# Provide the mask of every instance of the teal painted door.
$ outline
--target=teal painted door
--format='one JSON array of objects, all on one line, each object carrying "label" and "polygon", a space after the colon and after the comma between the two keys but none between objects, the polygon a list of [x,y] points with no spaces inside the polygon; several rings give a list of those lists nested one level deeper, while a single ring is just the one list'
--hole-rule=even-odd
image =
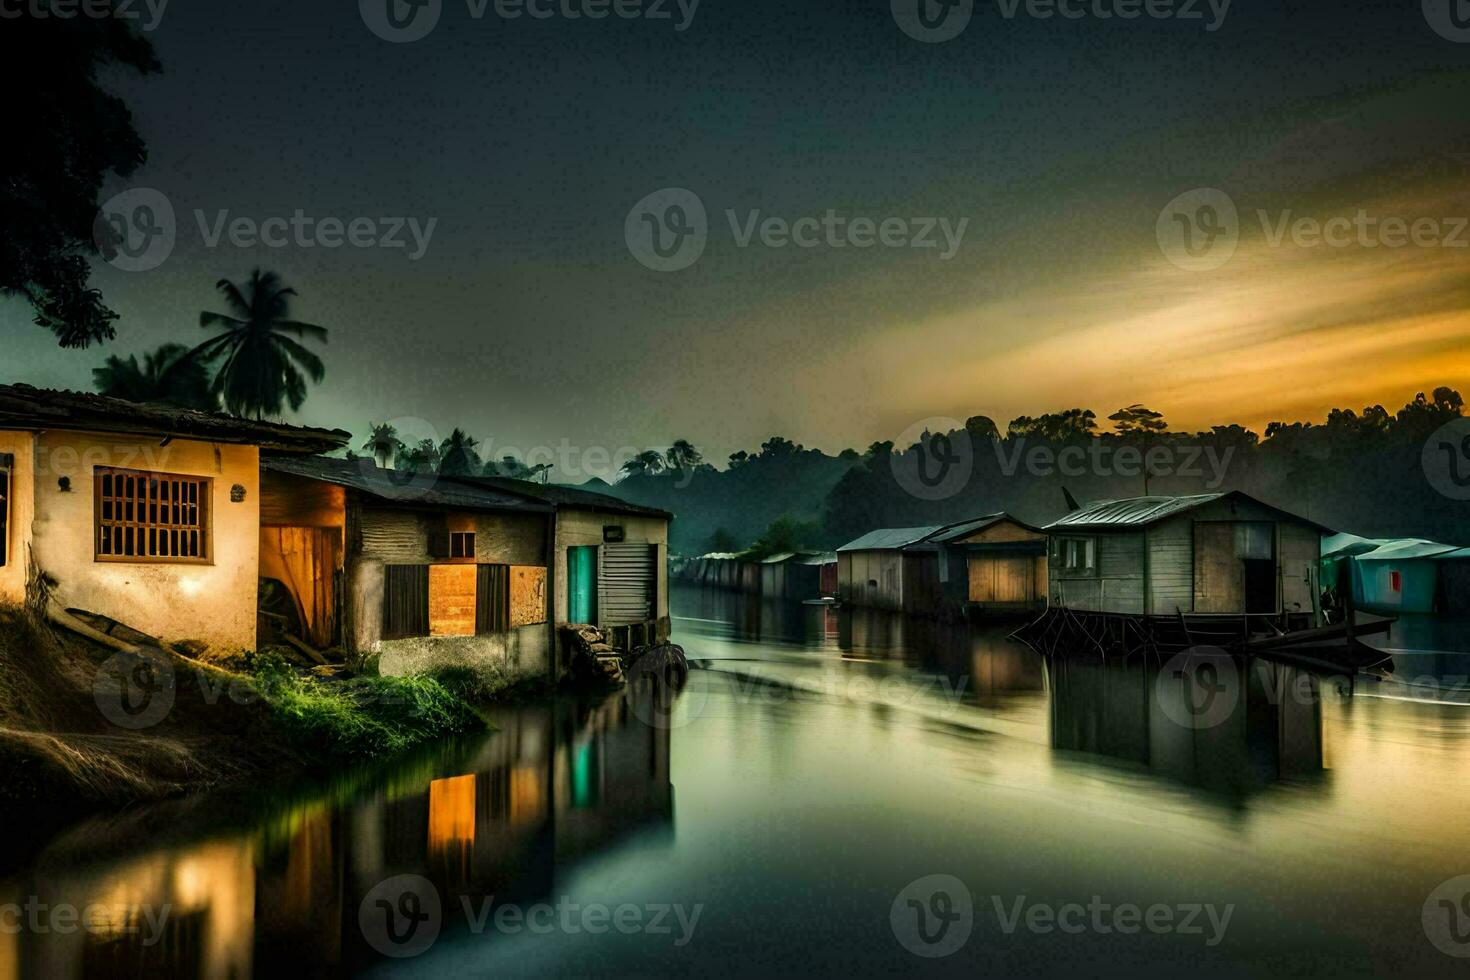
[{"label": "teal painted door", "polygon": [[597,549],[594,545],[568,548],[568,622],[594,624],[597,620]]}]

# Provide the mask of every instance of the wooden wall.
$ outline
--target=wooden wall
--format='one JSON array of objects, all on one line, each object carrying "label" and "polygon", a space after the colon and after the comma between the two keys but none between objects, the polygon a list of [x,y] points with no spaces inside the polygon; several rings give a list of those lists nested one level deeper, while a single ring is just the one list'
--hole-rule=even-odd
[{"label": "wooden wall", "polygon": [[345,491],[343,487],[297,476],[262,470],[260,477],[260,522],[263,527],[343,527],[345,522]]},{"label": "wooden wall", "polygon": [[469,521],[476,533],[476,562],[544,566],[545,515],[508,512],[504,514],[421,512],[380,507],[364,506],[360,517],[361,557],[393,564],[427,564],[437,561],[429,555],[429,536],[431,529],[447,519]]},{"label": "wooden wall", "polygon": [[1056,559],[1048,562],[1052,602],[1062,606],[1081,610],[1140,615],[1144,613],[1145,550],[1145,534],[1141,531],[1086,534],[1065,534],[1066,537],[1091,537],[1096,540],[1097,568],[1093,575],[1064,572]]},{"label": "wooden wall", "polygon": [[853,551],[839,553],[839,595],[842,600],[858,606],[895,610],[902,609],[903,583],[903,563],[901,553],[896,551]]},{"label": "wooden wall", "polygon": [[1314,588],[1312,573],[1320,557],[1320,531],[1312,525],[1290,519],[1252,502],[1227,500],[1210,504],[1149,527],[1145,532],[1111,532],[1057,536],[1094,537],[1098,543],[1098,576],[1065,576],[1054,566],[1050,576],[1053,601],[1072,608],[1121,613],[1172,616],[1179,612],[1201,614],[1241,613],[1245,604],[1243,575],[1235,551],[1234,524],[1241,522],[1268,523],[1274,525],[1281,610],[1306,614],[1313,610]]}]

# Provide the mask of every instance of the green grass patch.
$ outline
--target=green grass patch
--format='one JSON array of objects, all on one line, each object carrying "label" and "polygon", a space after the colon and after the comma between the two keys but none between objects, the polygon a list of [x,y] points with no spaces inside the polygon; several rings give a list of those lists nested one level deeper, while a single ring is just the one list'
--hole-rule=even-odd
[{"label": "green grass patch", "polygon": [[532,672],[498,663],[481,666],[456,666],[439,668],[428,675],[449,691],[469,703],[479,705],[511,702],[533,698],[546,694],[550,685],[542,672]]},{"label": "green grass patch", "polygon": [[325,681],[301,676],[291,664],[276,654],[264,653],[252,658],[251,669],[257,687],[274,720],[289,740],[305,751],[341,757],[364,758],[393,754],[437,738],[481,730],[485,724],[466,699],[431,676],[399,677],[362,677],[340,681]]}]

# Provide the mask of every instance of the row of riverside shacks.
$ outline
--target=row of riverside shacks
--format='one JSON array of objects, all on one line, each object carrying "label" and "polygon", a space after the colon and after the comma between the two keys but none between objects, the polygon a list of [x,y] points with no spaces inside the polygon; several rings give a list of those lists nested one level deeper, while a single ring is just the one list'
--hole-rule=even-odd
[{"label": "row of riverside shacks", "polygon": [[557,627],[570,621],[605,626],[627,645],[662,640],[669,633],[666,563],[669,514],[580,489],[505,479],[399,474],[364,460],[333,459],[319,454],[344,447],[349,433],[274,424],[77,393],[0,385],[0,600],[22,603],[45,581],[55,606],[105,616],[166,641],[195,641],[203,650],[255,650],[263,585],[285,591],[288,614],[305,643],[376,660],[386,673],[495,660],[559,674],[566,665]]},{"label": "row of riverside shacks", "polygon": [[1081,612],[1140,617],[1277,616],[1296,626],[1315,621],[1320,613],[1320,563],[1325,527],[1234,491],[1182,497],[1146,497],[1088,503],[1045,527],[1034,527],[1003,513],[947,525],[875,530],[839,548],[839,599],[848,604],[911,614],[1026,614],[1049,606]]},{"label": "row of riverside shacks", "polygon": [[760,558],[734,553],[711,553],[681,560],[677,567],[677,575],[685,581],[717,589],[743,592],[766,599],[799,602],[835,597],[837,590],[837,555],[831,552],[787,551]]},{"label": "row of riverside shacks", "polygon": [[945,525],[874,530],[838,548],[838,598],[845,604],[917,615],[952,614],[1024,614],[1044,607],[1046,598],[1047,560],[1046,533],[1003,512]]}]

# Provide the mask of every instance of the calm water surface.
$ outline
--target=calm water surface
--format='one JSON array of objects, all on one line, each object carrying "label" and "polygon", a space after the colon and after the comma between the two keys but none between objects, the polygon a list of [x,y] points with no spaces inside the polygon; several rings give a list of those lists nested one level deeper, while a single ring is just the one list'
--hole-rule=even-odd
[{"label": "calm water surface", "polygon": [[[1004,629],[965,629],[689,590],[675,595],[676,637],[700,666],[674,704],[648,694],[503,711],[498,732],[324,785],[168,804],[68,826],[8,813],[13,843],[0,876],[0,977],[232,976],[367,972],[430,976],[943,974],[970,976],[1461,975],[1469,970],[1470,922],[1470,875],[1470,707],[1403,698],[1404,689],[1258,663],[1231,677],[1229,667],[1045,658],[1006,639]],[[62,906],[93,910],[93,929],[65,928]],[[1464,675],[1463,658],[1445,654],[1415,668]]]}]

